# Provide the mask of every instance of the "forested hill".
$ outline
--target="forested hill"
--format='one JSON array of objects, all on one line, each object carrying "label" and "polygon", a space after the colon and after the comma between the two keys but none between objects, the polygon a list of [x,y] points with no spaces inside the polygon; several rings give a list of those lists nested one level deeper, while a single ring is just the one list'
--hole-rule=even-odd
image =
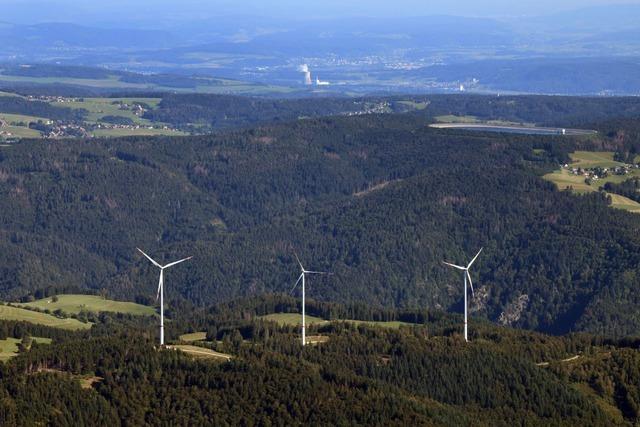
[{"label": "forested hill", "polygon": [[214,129],[221,129],[265,123],[289,121],[300,118],[347,114],[354,113],[363,113],[377,109],[378,112],[386,112],[386,102],[382,99],[354,99],[349,97],[280,99],[221,95],[189,94],[170,94],[164,96],[157,109],[147,111],[144,117],[155,122],[162,122],[181,127],[198,126]]},{"label": "forested hill", "polygon": [[[0,337],[24,338],[32,334],[53,338],[51,345],[35,345],[0,367],[0,424],[5,425],[259,425],[347,425],[512,426],[516,420],[531,426],[633,426],[640,420],[640,356],[638,340],[607,340],[583,334],[557,337],[499,327],[486,322],[472,322],[471,342],[465,343],[460,334],[460,317],[428,312],[405,313],[404,319],[413,323],[396,328],[336,321],[309,327],[310,336],[321,343],[301,347],[298,327],[264,320],[257,316],[270,309],[297,310],[296,300],[279,297],[264,297],[218,305],[205,310],[181,310],[168,325],[169,348],[157,348],[155,320],[105,314],[96,317],[92,330],[67,333],[23,323],[0,321]],[[230,356],[231,360],[199,357],[178,351],[188,337],[179,335],[188,331],[206,331],[199,341],[191,342],[192,349],[205,354],[213,348]],[[308,308],[316,316],[324,311],[342,314],[341,307],[311,301]],[[394,315],[389,309],[384,313],[368,308],[369,316]]]},{"label": "forested hill", "polygon": [[[307,267],[333,271],[333,277],[311,279],[307,295],[321,301],[364,301],[373,306],[425,308],[461,311],[462,276],[442,266],[442,259],[462,263],[483,246],[485,250],[472,271],[477,296],[471,301],[472,314],[507,324],[557,333],[578,329],[613,335],[636,335],[640,324],[637,279],[640,256],[639,216],[610,209],[603,194],[580,197],[561,192],[538,176],[565,160],[576,142],[568,137],[493,135],[429,129],[425,118],[414,115],[371,115],[307,120],[201,137],[58,141],[26,141],[0,149],[0,228],[1,295],[5,298],[23,298],[30,290],[69,285],[102,290],[115,297],[153,296],[158,274],[134,251],[137,245],[164,262],[192,254],[196,258],[167,272],[167,298],[203,304],[270,291],[289,292],[298,269],[292,255],[295,247]],[[616,144],[615,137],[602,136],[600,143]]]},{"label": "forested hill", "polygon": [[176,127],[187,128],[197,126],[213,129],[218,129],[294,120],[299,118],[337,115],[408,112],[433,120],[438,117],[451,115],[473,117],[483,120],[503,120],[513,122],[535,123],[540,125],[570,127],[578,127],[613,118],[636,117],[640,115],[640,104],[635,97],[624,98],[540,96],[510,96],[454,95],[429,95],[350,98],[346,97],[268,98],[199,94],[169,94],[164,96],[157,109],[147,111],[144,117],[155,122],[169,123]]}]

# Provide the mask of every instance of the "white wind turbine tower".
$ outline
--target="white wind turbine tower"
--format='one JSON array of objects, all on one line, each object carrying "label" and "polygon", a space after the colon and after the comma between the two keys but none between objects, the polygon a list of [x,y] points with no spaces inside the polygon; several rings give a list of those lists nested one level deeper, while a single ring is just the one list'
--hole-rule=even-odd
[{"label": "white wind turbine tower", "polygon": [[442,261],[443,263],[454,268],[464,271],[464,336],[465,342],[468,342],[468,326],[467,313],[468,309],[467,304],[467,279],[471,289],[472,295],[474,298],[474,292],[471,277],[469,271],[470,268],[482,251],[482,247],[476,255],[466,267],[459,266],[454,264]]},{"label": "white wind turbine tower", "polygon": [[332,273],[325,272],[313,271],[309,271],[305,270],[298,257],[294,252],[297,261],[301,269],[301,273],[290,293],[294,291],[300,281],[302,281],[302,345],[305,346],[306,344],[306,334],[305,311],[305,276],[308,274],[322,274],[329,275]]},{"label": "white wind turbine tower", "polygon": [[156,300],[160,299],[160,345],[164,347],[164,306],[163,302],[164,280],[164,270],[175,265],[191,259],[192,257],[185,258],[162,266],[139,248],[136,249],[141,253],[157,267],[160,268],[160,274],[159,283]]}]

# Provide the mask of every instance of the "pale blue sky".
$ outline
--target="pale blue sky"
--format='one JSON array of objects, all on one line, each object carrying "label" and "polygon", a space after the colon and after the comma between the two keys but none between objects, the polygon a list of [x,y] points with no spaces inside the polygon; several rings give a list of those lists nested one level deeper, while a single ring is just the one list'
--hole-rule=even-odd
[{"label": "pale blue sky", "polygon": [[0,0],[0,21],[29,23],[47,21],[70,22],[87,21],[84,23],[141,20],[153,20],[164,21],[187,20],[219,15],[240,14],[249,14],[274,18],[317,17],[373,16],[377,17],[446,14],[468,16],[479,16],[496,17],[526,15],[542,15],[591,6],[618,4],[640,4],[640,0],[461,0],[454,1],[438,0],[294,0],[139,0],[135,1],[127,0]]}]

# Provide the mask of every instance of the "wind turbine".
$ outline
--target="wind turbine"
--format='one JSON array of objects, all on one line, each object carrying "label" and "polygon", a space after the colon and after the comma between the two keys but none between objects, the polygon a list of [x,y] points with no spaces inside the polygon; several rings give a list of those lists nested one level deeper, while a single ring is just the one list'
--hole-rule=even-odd
[{"label": "wind turbine", "polygon": [[185,258],[162,266],[139,248],[136,249],[141,253],[150,261],[157,267],[160,268],[160,274],[159,283],[156,300],[160,299],[160,345],[164,347],[164,306],[163,301],[164,279],[164,270],[175,265],[191,259],[192,257]]},{"label": "wind turbine", "polygon": [[305,275],[310,274],[330,275],[331,273],[326,272],[314,271],[309,271],[305,270],[298,257],[294,252],[297,261],[301,269],[301,273],[290,293],[294,291],[300,281],[302,281],[302,345],[305,346],[306,344],[306,334],[305,311]]},{"label": "wind turbine", "polygon": [[476,255],[466,267],[459,266],[454,264],[442,261],[444,264],[465,272],[464,275],[464,336],[465,342],[468,342],[468,337],[467,304],[467,278],[472,292],[472,297],[474,297],[474,292],[471,277],[469,271],[470,268],[482,251],[482,247]]}]

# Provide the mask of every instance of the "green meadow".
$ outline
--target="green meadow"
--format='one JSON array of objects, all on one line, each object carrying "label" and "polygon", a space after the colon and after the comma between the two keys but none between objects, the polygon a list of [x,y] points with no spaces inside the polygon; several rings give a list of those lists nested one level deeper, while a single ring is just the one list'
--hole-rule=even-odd
[{"label": "green meadow", "polygon": [[[0,362],[4,362],[8,360],[13,357],[17,356],[19,352],[18,349],[18,344],[23,340],[15,338],[8,338],[0,341]],[[32,337],[33,342],[40,344],[51,344],[51,338]]]},{"label": "green meadow", "polygon": [[111,312],[136,315],[151,316],[156,314],[155,308],[130,302],[117,301],[106,299],[100,296],[90,295],[74,295],[57,295],[57,301],[53,302],[53,297],[46,298],[23,304],[25,306],[37,308],[42,310],[47,309],[51,311],[60,310],[67,314],[79,314],[82,310],[95,313],[102,312]]},{"label": "green meadow", "polygon": [[[630,173],[626,175],[611,175],[595,182],[590,185],[585,182],[585,177],[581,175],[575,175],[565,168],[553,172],[543,176],[543,178],[555,184],[559,190],[571,190],[579,194],[584,194],[597,191],[608,182],[615,183],[619,183],[634,177],[640,177],[640,170],[632,169]],[[573,161],[569,164],[569,168],[611,168],[624,165],[624,163],[618,162],[613,159],[614,152],[597,152],[577,151],[569,155]],[[626,197],[612,193],[608,193],[612,200],[612,207],[625,210],[636,213],[640,213],[640,203],[634,201]]]},{"label": "green meadow", "polygon": [[83,323],[76,319],[68,318],[63,319],[49,314],[34,311],[22,308],[4,305],[0,305],[0,320],[10,320],[21,321],[68,330],[78,330],[91,328],[92,324],[90,323]]},{"label": "green meadow", "polygon": [[[397,328],[401,326],[410,326],[414,324],[404,322],[392,321],[388,322],[372,321],[365,321],[345,319],[341,319],[325,320],[317,317],[306,315],[305,318],[307,325],[311,325],[322,324],[332,322],[346,322],[358,325],[364,325],[376,327]],[[263,316],[260,316],[259,319],[276,322],[281,325],[301,325],[302,321],[301,313],[274,313]]]}]

